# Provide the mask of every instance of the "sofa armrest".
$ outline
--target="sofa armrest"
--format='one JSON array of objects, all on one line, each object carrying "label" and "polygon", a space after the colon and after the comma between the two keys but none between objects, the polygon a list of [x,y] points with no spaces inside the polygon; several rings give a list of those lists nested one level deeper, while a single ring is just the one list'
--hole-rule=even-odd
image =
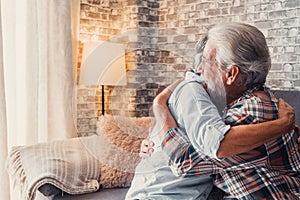
[{"label": "sofa armrest", "polygon": [[277,90],[273,90],[274,94],[277,98],[281,98],[285,100],[288,103],[294,108],[296,117],[296,124],[299,125],[300,125],[300,91],[289,91]]}]

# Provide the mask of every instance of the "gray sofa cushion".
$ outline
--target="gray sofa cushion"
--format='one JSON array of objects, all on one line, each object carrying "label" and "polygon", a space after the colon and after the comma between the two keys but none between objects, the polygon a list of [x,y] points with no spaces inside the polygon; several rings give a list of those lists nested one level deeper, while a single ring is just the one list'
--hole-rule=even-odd
[{"label": "gray sofa cushion", "polygon": [[299,125],[300,125],[300,91],[287,91],[275,90],[274,93],[277,98],[281,98],[283,99],[287,102],[294,108],[296,116],[296,124]]},{"label": "gray sofa cushion", "polygon": [[128,190],[128,188],[113,188],[111,189],[103,189],[97,192],[81,195],[74,195],[76,196],[70,195],[64,195],[63,197],[59,196],[55,197],[54,200],[124,200],[125,198],[125,196]]}]

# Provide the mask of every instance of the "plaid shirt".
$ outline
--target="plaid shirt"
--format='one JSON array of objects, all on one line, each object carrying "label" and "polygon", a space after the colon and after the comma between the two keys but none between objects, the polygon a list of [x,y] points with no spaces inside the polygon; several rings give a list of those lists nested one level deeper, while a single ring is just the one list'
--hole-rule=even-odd
[{"label": "plaid shirt", "polygon": [[[213,174],[215,185],[227,193],[226,198],[251,199],[255,200],[258,199],[300,199],[300,156],[297,147],[297,141],[298,134],[294,131],[287,133],[276,139],[250,151],[227,158],[219,160],[210,158],[192,146],[186,134],[177,129],[172,129],[167,132],[163,141],[163,150],[167,153],[170,158],[170,165],[174,174],[178,176],[189,176]],[[270,92],[268,88],[263,88],[266,95],[270,97],[270,100],[263,100],[255,92],[256,88],[253,90],[248,90],[237,100],[230,105],[225,110],[225,124],[236,125],[258,123],[275,119],[277,118],[277,100]]]}]

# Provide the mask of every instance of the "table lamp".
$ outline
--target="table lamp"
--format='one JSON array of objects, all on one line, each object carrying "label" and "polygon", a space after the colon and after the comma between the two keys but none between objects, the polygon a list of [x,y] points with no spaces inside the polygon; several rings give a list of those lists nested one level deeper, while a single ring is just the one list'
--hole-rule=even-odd
[{"label": "table lamp", "polygon": [[82,64],[80,69],[79,84],[82,85],[102,85],[102,115],[106,114],[105,113],[104,107],[104,85],[118,86],[122,86],[127,84],[126,77],[125,52],[124,46],[125,45],[106,41],[97,42],[93,41],[83,43]]}]

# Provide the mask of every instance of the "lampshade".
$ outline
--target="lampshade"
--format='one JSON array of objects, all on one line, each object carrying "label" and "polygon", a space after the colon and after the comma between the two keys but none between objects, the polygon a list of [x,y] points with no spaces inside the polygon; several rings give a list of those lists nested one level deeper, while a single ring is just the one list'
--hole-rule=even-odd
[{"label": "lampshade", "polygon": [[96,42],[91,41],[84,43],[83,48],[82,63],[80,71],[79,84],[90,85],[126,85],[127,81],[126,80],[125,52],[123,44],[114,43],[106,41]]}]

